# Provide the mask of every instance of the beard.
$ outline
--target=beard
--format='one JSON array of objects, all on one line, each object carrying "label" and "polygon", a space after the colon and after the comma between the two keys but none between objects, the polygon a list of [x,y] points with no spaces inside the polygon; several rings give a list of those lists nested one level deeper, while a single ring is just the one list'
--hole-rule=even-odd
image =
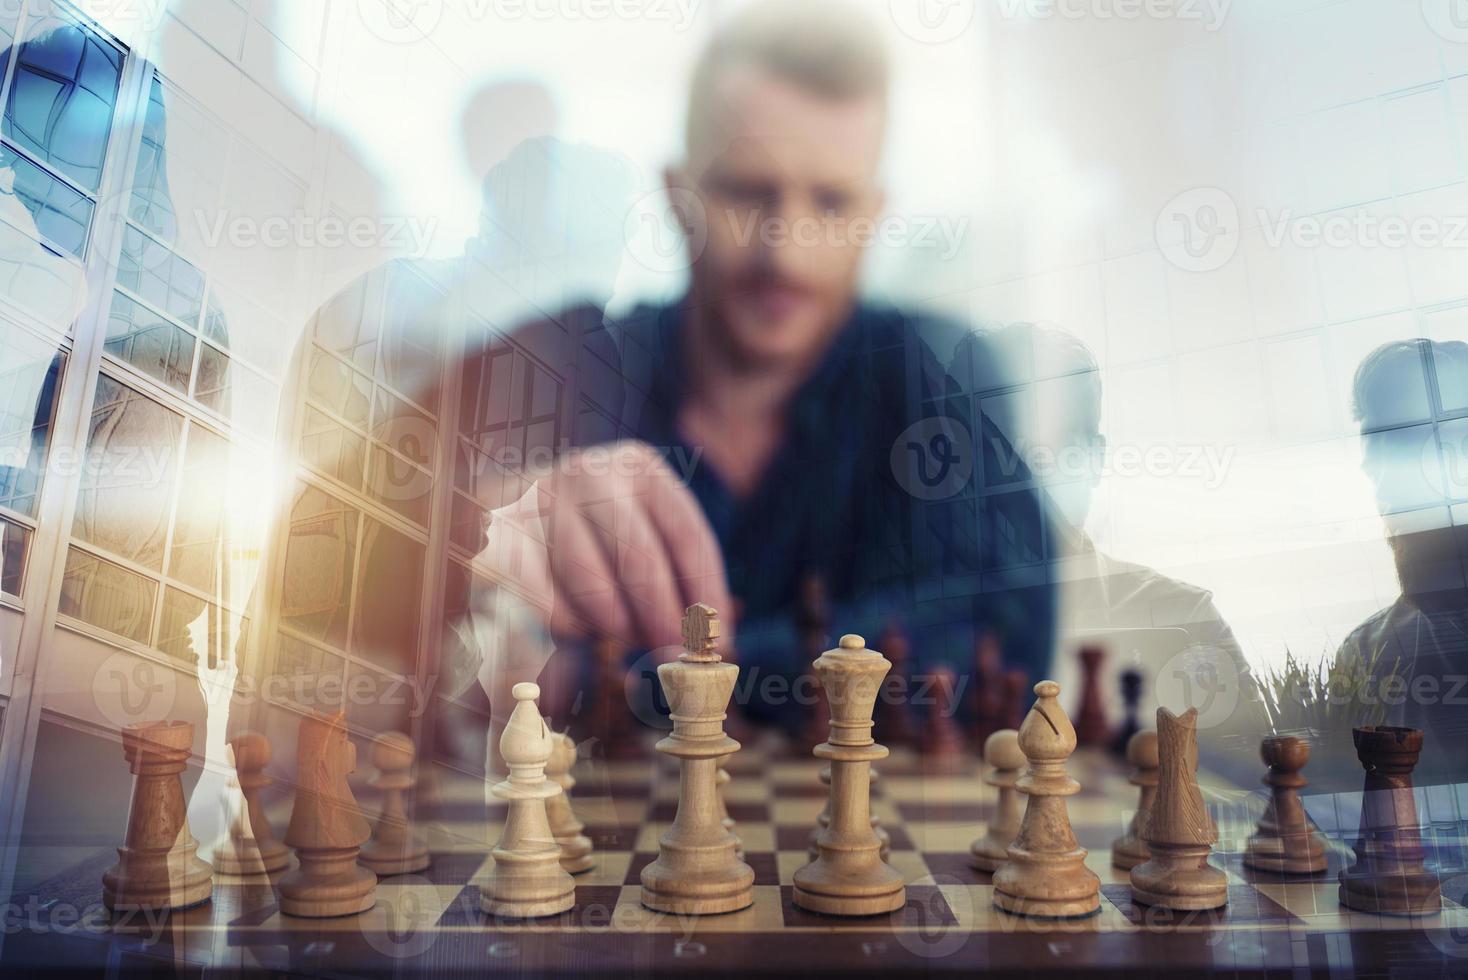
[{"label": "beard", "polygon": [[1464,591],[1468,591],[1468,577],[1465,573],[1465,558],[1468,554],[1468,528],[1450,526],[1431,530],[1399,534],[1390,538],[1390,545],[1395,561],[1402,593],[1421,606],[1441,606],[1444,602],[1462,607]]}]

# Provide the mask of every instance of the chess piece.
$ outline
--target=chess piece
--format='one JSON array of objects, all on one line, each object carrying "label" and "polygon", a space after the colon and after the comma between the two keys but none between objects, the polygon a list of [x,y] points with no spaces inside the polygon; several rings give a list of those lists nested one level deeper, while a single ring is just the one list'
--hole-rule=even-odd
[{"label": "chess piece", "polygon": [[841,916],[867,916],[895,911],[905,906],[906,896],[902,875],[881,860],[881,846],[872,824],[870,810],[870,764],[887,756],[889,751],[872,739],[872,716],[877,693],[890,665],[880,653],[867,649],[863,638],[849,633],[841,638],[839,648],[825,652],[815,664],[832,713],[828,739],[814,748],[813,755],[831,764],[830,822],[817,838],[818,857],[795,872],[793,904],[808,911]]},{"label": "chess piece", "polygon": [[1353,729],[1353,739],[1359,760],[1365,769],[1361,818],[1358,836],[1353,843],[1355,862],[1340,872],[1339,899],[1343,906],[1362,911],[1391,915],[1434,914],[1442,907],[1439,877],[1426,870],[1411,776],[1423,747],[1423,731],[1401,727],[1375,726]]},{"label": "chess piece", "polygon": [[302,717],[298,732],[297,790],[284,842],[295,850],[299,866],[280,879],[280,911],[287,915],[316,918],[343,916],[367,911],[375,904],[376,874],[356,862],[362,845],[370,836],[370,828],[353,795],[346,776],[356,769],[356,747],[347,737],[343,711],[332,715],[312,714]]},{"label": "chess piece", "polygon": [[1125,757],[1128,753],[1130,740],[1134,734],[1142,730],[1138,715],[1145,677],[1138,668],[1126,668],[1119,676],[1119,685],[1124,706],[1124,719],[1113,737],[1111,749],[1114,754]]},{"label": "chess piece", "polygon": [[290,850],[276,838],[263,809],[260,793],[274,781],[262,771],[271,759],[271,747],[265,736],[256,732],[242,732],[227,741],[227,754],[234,768],[225,791],[228,820],[226,833],[210,852],[210,862],[218,873],[244,876],[270,873],[286,868],[290,862]]},{"label": "chess piece", "polygon": [[1028,701],[1025,695],[1030,686],[1029,674],[1021,668],[1013,668],[1004,675],[1004,691],[1005,717],[1001,727],[1017,730],[1021,728],[1027,713],[1025,707]]},{"label": "chess piece", "polygon": [[725,760],[721,759],[716,775],[716,794],[717,810],[721,826],[733,836],[736,842],[735,855],[740,861],[744,860],[743,843],[735,829],[736,823],[730,815],[725,798],[725,788],[732,782],[732,778],[724,766]]},{"label": "chess piece", "polygon": [[1106,721],[1100,686],[1100,669],[1105,656],[1105,649],[1094,646],[1083,646],[1078,653],[1082,666],[1082,692],[1075,723],[1078,745],[1086,747],[1106,745],[1109,734],[1109,727]]},{"label": "chess piece", "polygon": [[500,741],[500,752],[509,770],[509,777],[494,786],[492,793],[509,804],[501,840],[492,850],[494,865],[487,879],[480,884],[480,909],[486,913],[503,918],[528,919],[555,915],[570,909],[575,903],[575,882],[561,864],[562,849],[550,826],[546,801],[562,793],[561,786],[546,778],[545,770],[554,750],[554,738],[534,703],[541,693],[537,684],[525,682],[514,685],[511,696],[517,701]]},{"label": "chess piece", "polygon": [[684,651],[675,663],[662,664],[657,671],[671,711],[673,732],[657,743],[657,750],[680,762],[680,794],[674,823],[661,837],[658,858],[641,871],[641,904],[657,911],[693,915],[716,914],[747,908],[753,901],[754,871],[736,856],[738,840],[723,824],[718,805],[717,773],[721,761],[739,749],[739,744],[724,733],[722,725],[739,670],[735,665],[722,663],[716,647],[720,632],[716,610],[702,603],[688,607],[683,624]]},{"label": "chess piece", "polygon": [[214,869],[197,855],[198,843],[189,830],[181,777],[191,753],[195,727],[191,723],[160,721],[128,725],[121,730],[123,753],[135,778],[123,847],[118,848],[118,863],[103,875],[103,898],[106,908],[116,911],[158,911],[187,908],[210,900]]},{"label": "chess piece", "polygon": [[1309,760],[1310,744],[1302,738],[1290,736],[1270,736],[1261,741],[1261,756],[1270,769],[1262,781],[1271,788],[1271,798],[1255,832],[1247,841],[1244,862],[1247,866],[1263,871],[1292,874],[1311,874],[1325,871],[1327,864],[1324,843],[1317,834],[1300,798],[1300,791],[1308,782],[1299,772]]},{"label": "chess piece", "polygon": [[[827,797],[823,808],[817,819],[817,824],[810,834],[808,845],[808,857],[811,862],[819,857],[818,840],[821,832],[830,825],[831,802],[830,796],[831,776],[831,768],[827,766],[822,768],[819,774],[820,783],[827,788]],[[880,824],[879,816],[872,814],[871,824],[880,846],[880,856],[882,861],[886,862],[890,861],[891,835]],[[879,775],[878,771],[873,769],[869,772],[871,789],[875,791]]]},{"label": "chess piece", "polygon": [[955,677],[953,670],[945,665],[939,665],[932,672],[932,696],[928,705],[921,750],[923,768],[928,771],[949,773],[965,771],[969,764],[964,738],[956,720]]},{"label": "chess piece", "polygon": [[1112,865],[1118,869],[1129,870],[1151,857],[1145,839],[1146,825],[1158,783],[1159,758],[1156,732],[1146,731],[1133,734],[1127,748],[1127,760],[1134,767],[1129,782],[1139,788],[1139,802],[1126,833],[1112,843]]},{"label": "chess piece", "polygon": [[552,833],[560,847],[560,863],[563,869],[574,875],[594,868],[593,843],[584,833],[584,825],[575,814],[569,793],[576,783],[570,772],[576,758],[576,745],[567,733],[552,733],[552,751],[546,767],[547,778],[561,788],[561,793],[547,798],[545,804],[548,820]]},{"label": "chess piece", "polygon": [[597,666],[597,692],[598,704],[597,733],[603,741],[605,758],[615,760],[630,760],[644,758],[645,752],[643,728],[631,711],[626,688],[626,666],[624,662],[625,651],[618,641],[609,637],[601,637],[594,645],[594,659]]},{"label": "chess piece", "polygon": [[1014,786],[1028,798],[1017,836],[1007,851],[1007,861],[993,874],[994,904],[1004,911],[1031,917],[1066,918],[1094,915],[1100,911],[1100,878],[1083,863],[1088,852],[1078,845],[1071,826],[1066,799],[1080,790],[1079,783],[1068,775],[1065,764],[1077,746],[1074,728],[1057,700],[1061,686],[1046,679],[1033,688],[1037,699],[1019,730],[1018,745],[1028,761],[1028,768]]},{"label": "chess piece", "polygon": [[1001,729],[989,735],[984,744],[983,756],[989,769],[984,776],[984,782],[997,790],[997,801],[984,836],[974,841],[971,847],[970,866],[982,871],[994,872],[1008,860],[1008,849],[1018,832],[1022,821],[1023,807],[1020,793],[1014,788],[1027,761],[1020,748],[1018,732],[1012,729]]},{"label": "chess piece", "polygon": [[[909,672],[910,650],[908,639],[894,622],[885,629],[879,642],[879,647],[892,666],[881,690],[874,710],[875,732],[889,748],[915,746],[917,739],[909,709]],[[824,738],[823,732],[816,742]]]},{"label": "chess piece", "polygon": [[378,770],[370,784],[384,793],[382,810],[372,837],[362,849],[359,858],[360,863],[381,877],[416,872],[426,869],[430,862],[428,847],[425,842],[415,831],[407,816],[403,798],[404,792],[413,786],[412,768],[415,760],[415,748],[409,736],[400,732],[388,732],[379,736],[373,743],[373,762]]},{"label": "chess piece", "polygon": [[1206,808],[1197,781],[1197,708],[1191,708],[1180,716],[1161,706],[1157,712],[1158,784],[1142,834],[1151,856],[1130,871],[1132,897],[1136,903],[1180,911],[1197,911],[1220,908],[1228,902],[1227,875],[1207,862],[1217,836],[1217,830]]},{"label": "chess piece", "polygon": [[1006,682],[1002,662],[1001,650],[997,637],[991,632],[985,631],[979,635],[975,645],[975,659],[974,728],[977,745],[986,745],[989,736],[1004,728],[1005,715]]}]

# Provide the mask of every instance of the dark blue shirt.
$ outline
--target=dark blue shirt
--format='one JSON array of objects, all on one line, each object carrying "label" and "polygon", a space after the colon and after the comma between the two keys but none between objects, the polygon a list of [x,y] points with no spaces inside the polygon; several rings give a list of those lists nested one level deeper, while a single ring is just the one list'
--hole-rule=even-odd
[{"label": "dark blue shirt", "polygon": [[[822,581],[829,605],[830,643],[846,632],[862,633],[871,642],[887,628],[901,628],[910,639],[915,667],[941,662],[969,674],[976,632],[993,630],[1000,638],[1007,663],[1038,679],[1048,670],[1054,627],[1054,595],[1045,578],[1041,510],[1032,489],[985,497],[977,477],[983,456],[1015,458],[999,433],[969,424],[973,406],[928,343],[934,337],[953,342],[966,332],[942,321],[910,317],[892,308],[859,305],[790,406],[786,437],[754,491],[740,499],[678,432],[677,419],[684,397],[683,306],[640,307],[622,322],[610,325],[625,387],[619,434],[657,446],[680,474],[695,460],[687,481],[712,526],[724,556],[731,590],[739,602],[738,657],[745,670],[792,677],[807,668],[809,655],[799,640],[802,583],[811,575]],[[943,487],[943,496],[931,500],[916,482],[955,462],[926,458],[924,440],[906,436],[913,424],[933,417],[951,420],[946,431],[966,435],[966,445],[954,440],[948,457],[969,453],[973,479]],[[973,340],[963,345],[966,357],[984,357]]]}]

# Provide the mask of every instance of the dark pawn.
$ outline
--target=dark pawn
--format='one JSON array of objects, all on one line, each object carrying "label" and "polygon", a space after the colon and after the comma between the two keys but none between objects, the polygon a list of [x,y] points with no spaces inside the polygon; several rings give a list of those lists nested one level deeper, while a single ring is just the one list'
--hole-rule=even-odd
[{"label": "dark pawn", "polygon": [[950,772],[961,771],[965,764],[965,744],[963,735],[954,716],[956,680],[953,670],[945,665],[935,667],[932,673],[932,683],[921,749],[924,767],[936,772]]},{"label": "dark pawn", "polygon": [[974,732],[977,745],[983,746],[991,735],[1005,727],[1006,718],[1006,699],[1009,694],[1003,669],[1001,648],[995,635],[986,631],[978,637],[975,646]]},{"label": "dark pawn", "polygon": [[1126,757],[1131,736],[1141,730],[1138,716],[1144,681],[1143,673],[1135,668],[1128,668],[1120,674],[1119,683],[1125,710],[1124,718],[1113,739],[1110,750],[1118,756]]},{"label": "dark pawn", "polygon": [[1441,908],[1440,879],[1424,868],[1424,856],[1411,778],[1423,745],[1423,731],[1383,725],[1353,729],[1353,743],[1365,771],[1361,820],[1358,838],[1354,841],[1355,862],[1340,873],[1339,899],[1342,905],[1356,910],[1393,915],[1432,913]]},{"label": "dark pawn", "polygon": [[910,687],[909,665],[910,651],[907,638],[895,624],[888,626],[879,639],[877,650],[885,656],[892,666],[880,689],[875,709],[874,738],[890,747],[917,745],[918,738],[908,707]]},{"label": "dark pawn", "polygon": [[1013,668],[1006,673],[1004,679],[1004,702],[1006,714],[1003,727],[1019,730],[1028,712],[1028,695],[1031,686],[1028,673],[1021,668]]},{"label": "dark pawn", "polygon": [[1106,654],[1103,648],[1092,646],[1081,647],[1078,655],[1083,669],[1081,700],[1076,714],[1075,726],[1079,747],[1102,746],[1107,744],[1110,734],[1110,729],[1105,717],[1100,684],[1100,668]]},{"label": "dark pawn", "polygon": [[1250,867],[1264,871],[1289,874],[1312,874],[1324,871],[1327,865],[1324,843],[1317,835],[1300,798],[1300,791],[1308,782],[1300,772],[1309,760],[1310,746],[1304,739],[1292,736],[1270,736],[1261,742],[1261,756],[1270,769],[1262,781],[1271,788],[1271,798],[1255,832],[1247,842],[1244,863]]}]

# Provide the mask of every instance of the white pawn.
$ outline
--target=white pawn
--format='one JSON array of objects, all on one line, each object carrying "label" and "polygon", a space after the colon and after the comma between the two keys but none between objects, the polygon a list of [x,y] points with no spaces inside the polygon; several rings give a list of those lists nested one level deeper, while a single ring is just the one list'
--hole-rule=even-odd
[{"label": "white pawn", "polygon": [[574,742],[567,733],[554,733],[551,757],[547,766],[547,777],[561,788],[562,792],[546,800],[547,815],[552,832],[561,847],[561,864],[570,874],[581,874],[595,866],[592,841],[584,834],[584,824],[576,817],[569,794],[576,781],[570,772],[576,758],[577,750]]},{"label": "white pawn", "polygon": [[409,736],[400,732],[388,732],[378,737],[373,743],[372,760],[378,770],[369,784],[383,792],[383,806],[372,837],[361,849],[358,861],[381,877],[420,871],[428,867],[430,860],[427,844],[415,831],[407,816],[403,798],[404,792],[414,785],[412,770],[415,758],[415,748]]},{"label": "white pawn", "polygon": [[518,683],[511,692],[516,704],[500,741],[500,753],[509,770],[509,778],[493,787],[494,795],[510,804],[500,844],[493,849],[494,866],[487,880],[480,886],[482,910],[492,915],[511,918],[536,918],[559,914],[574,906],[574,879],[560,864],[561,846],[551,831],[545,801],[562,792],[559,785],[546,779],[545,769],[553,750],[553,737],[534,703],[541,691],[535,683]]},{"label": "white pawn", "polygon": [[234,875],[256,875],[282,870],[290,864],[290,850],[277,839],[264,813],[260,793],[274,781],[262,771],[271,759],[271,747],[264,735],[247,730],[229,739],[227,753],[235,768],[225,790],[228,825],[226,833],[212,851],[210,859],[217,872]]}]

